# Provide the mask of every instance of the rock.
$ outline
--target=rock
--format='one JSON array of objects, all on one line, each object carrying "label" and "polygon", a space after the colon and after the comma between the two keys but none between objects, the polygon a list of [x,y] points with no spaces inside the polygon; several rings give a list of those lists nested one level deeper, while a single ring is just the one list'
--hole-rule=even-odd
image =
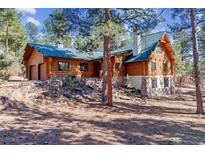
[{"label": "rock", "polygon": [[0,111],[3,111],[8,109],[17,108],[16,102],[9,99],[9,98],[4,96],[0,96]]},{"label": "rock", "polygon": [[[97,102],[101,102],[102,92],[102,79],[94,78],[79,78],[75,79],[75,83],[73,86],[69,86],[65,84],[65,80],[62,78],[52,78],[52,79],[45,81],[33,81],[11,82],[13,83],[8,82],[0,86],[4,89],[5,97],[8,97],[9,99],[16,100],[20,102],[22,101],[22,100],[26,102],[43,103],[53,103],[58,102],[56,103],[67,102],[74,102],[72,101],[88,103]],[[136,90],[130,89],[128,89],[124,86],[118,86],[117,88],[113,86],[113,97],[120,98],[126,100],[135,99],[137,93]],[[7,104],[6,108],[8,108],[9,104]],[[3,97],[2,99],[5,101]]]},{"label": "rock", "polygon": [[38,144],[52,144],[55,140],[57,138],[58,134],[57,130],[50,130],[44,134],[39,136],[39,139]]}]

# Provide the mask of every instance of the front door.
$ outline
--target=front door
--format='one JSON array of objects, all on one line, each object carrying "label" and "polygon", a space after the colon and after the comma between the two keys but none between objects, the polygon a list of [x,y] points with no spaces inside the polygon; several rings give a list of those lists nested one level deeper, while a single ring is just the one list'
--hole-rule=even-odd
[{"label": "front door", "polygon": [[97,61],[98,62],[94,62],[94,77],[99,77],[100,76],[101,64],[101,63]]}]

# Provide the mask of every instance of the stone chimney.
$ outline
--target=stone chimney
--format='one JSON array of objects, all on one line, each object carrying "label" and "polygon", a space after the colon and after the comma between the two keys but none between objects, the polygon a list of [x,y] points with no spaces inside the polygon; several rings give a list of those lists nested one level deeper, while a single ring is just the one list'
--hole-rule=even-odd
[{"label": "stone chimney", "polygon": [[136,28],[133,32],[133,55],[136,55],[140,53],[141,49],[141,31],[140,30],[136,30]]},{"label": "stone chimney", "polygon": [[56,47],[62,49],[63,49],[63,44],[59,39],[56,43]]}]

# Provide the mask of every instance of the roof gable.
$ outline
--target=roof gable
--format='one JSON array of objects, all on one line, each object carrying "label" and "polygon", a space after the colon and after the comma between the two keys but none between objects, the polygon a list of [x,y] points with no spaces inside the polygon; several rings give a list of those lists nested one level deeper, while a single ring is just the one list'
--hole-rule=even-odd
[{"label": "roof gable", "polygon": [[124,63],[139,62],[148,60],[152,52],[152,50],[153,52],[158,44],[158,42],[153,43],[150,47],[149,47],[145,49],[141,50],[141,52],[137,55],[135,56],[131,55],[126,58],[124,62]]},{"label": "roof gable", "polygon": [[138,55],[133,56],[133,55],[128,56],[125,60],[124,63],[126,63],[139,62],[148,60],[151,54],[155,49],[158,45],[160,40],[164,37],[166,33],[163,30],[162,32],[152,33],[154,34],[143,35],[141,38],[141,44],[142,48],[140,52],[139,51]]}]

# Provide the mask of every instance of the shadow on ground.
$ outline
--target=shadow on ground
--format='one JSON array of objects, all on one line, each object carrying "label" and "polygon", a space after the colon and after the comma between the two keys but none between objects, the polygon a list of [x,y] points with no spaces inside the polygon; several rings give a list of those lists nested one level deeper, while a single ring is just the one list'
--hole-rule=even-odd
[{"label": "shadow on ground", "polygon": [[[166,120],[147,117],[141,118],[137,117],[142,114],[163,116],[166,114],[170,114],[170,116],[191,116],[194,118],[199,118],[204,119],[204,117],[198,117],[188,110],[176,108],[150,106],[146,106],[146,104],[128,104],[120,102],[112,108],[100,105],[89,104],[83,106],[84,109],[88,109],[92,108],[93,112],[97,111],[106,114],[106,116],[112,115],[119,115],[108,120],[104,120],[103,114],[96,117],[89,118],[78,116],[70,111],[65,113],[47,112],[41,108],[28,106],[22,103],[9,100],[6,100],[13,104],[1,111],[1,115],[15,117],[15,119],[11,121],[1,121],[0,136],[0,144],[205,144],[205,125],[189,121],[180,121]],[[136,116],[128,117],[123,117],[124,113],[129,114],[136,113]]]}]

